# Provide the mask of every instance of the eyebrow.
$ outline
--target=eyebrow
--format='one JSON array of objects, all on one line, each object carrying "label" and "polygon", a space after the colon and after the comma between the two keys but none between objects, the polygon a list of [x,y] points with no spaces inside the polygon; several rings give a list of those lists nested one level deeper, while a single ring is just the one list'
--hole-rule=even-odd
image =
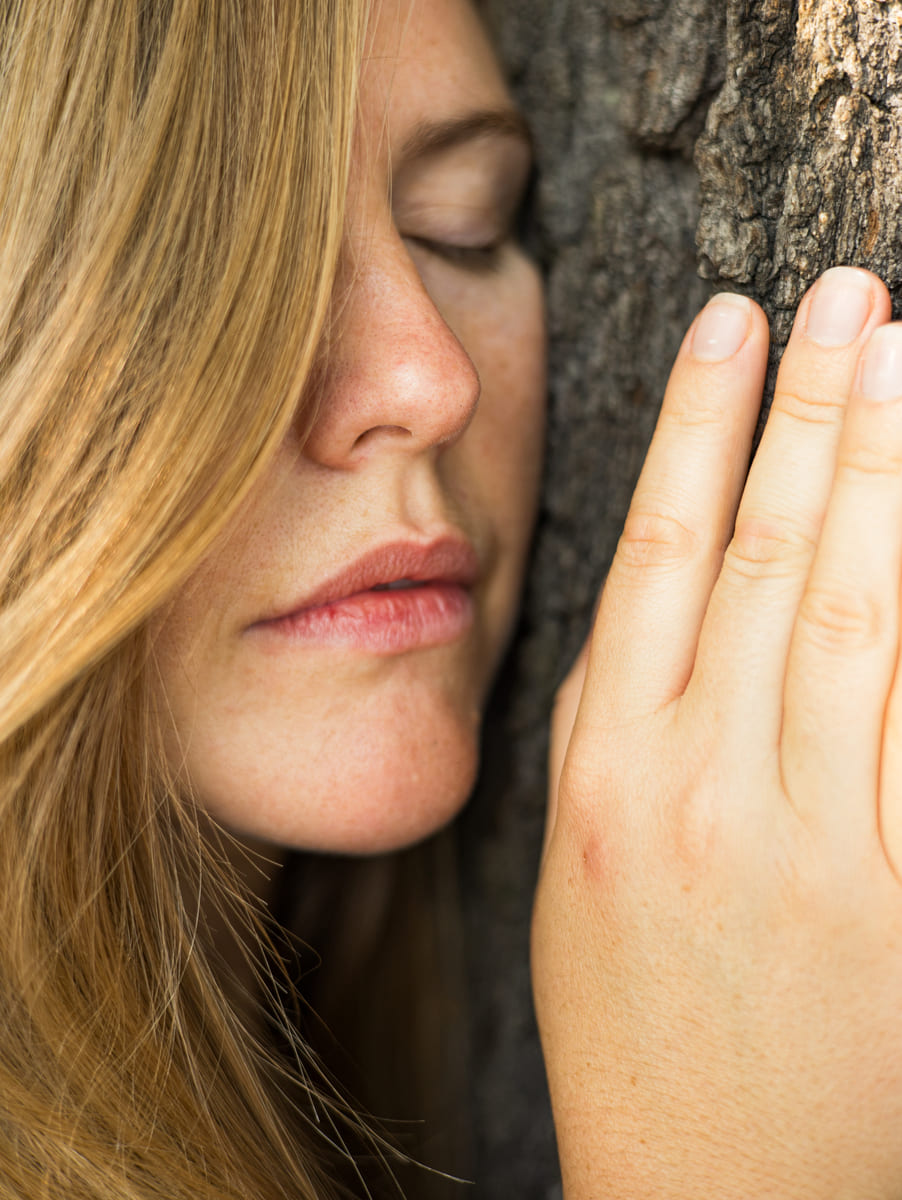
[{"label": "eyebrow", "polygon": [[518,110],[511,107],[478,111],[440,122],[423,122],[419,124],[405,142],[402,151],[402,161],[406,161],[451,148],[465,142],[487,135],[512,137],[522,142],[532,154],[533,148],[533,138],[528,122]]}]

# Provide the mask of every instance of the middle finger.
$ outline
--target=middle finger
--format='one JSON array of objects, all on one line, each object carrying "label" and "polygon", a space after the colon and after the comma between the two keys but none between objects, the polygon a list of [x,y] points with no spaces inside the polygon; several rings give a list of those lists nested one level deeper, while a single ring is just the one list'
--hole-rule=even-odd
[{"label": "middle finger", "polygon": [[791,337],[780,366],[772,409],[740,503],[733,536],[702,627],[693,681],[686,696],[718,694],[721,717],[733,714],[745,736],[750,714],[768,743],[777,744],[782,718],[782,693],[792,629],[811,566],[831,488],[846,403],[853,385],[860,350],[875,327],[890,320],[891,306],[887,290],[877,278],[864,270],[839,266],[827,272],[807,294],[798,311]]}]

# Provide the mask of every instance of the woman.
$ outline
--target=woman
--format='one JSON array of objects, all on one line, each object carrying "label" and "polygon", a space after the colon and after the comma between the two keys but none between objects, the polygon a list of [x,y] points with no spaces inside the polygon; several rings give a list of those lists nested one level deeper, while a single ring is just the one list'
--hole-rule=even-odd
[{"label": "woman", "polygon": [[[2,889],[1,1190],[15,1197],[330,1196],[334,1153],[358,1133],[300,1045],[272,931],[227,860],[220,825],[252,844],[372,853],[411,844],[450,820],[472,785],[480,707],[512,624],[532,517],[540,447],[543,343],[537,277],[513,238],[529,167],[528,143],[477,21],[464,0],[255,4],[47,1],[9,8],[2,18],[3,346]],[[682,811],[701,814],[675,854],[653,857],[659,908],[670,916],[668,879],[709,843],[709,776],[766,798],[778,779],[762,751],[750,770],[735,741],[709,733],[725,682],[745,677],[728,638],[712,632],[704,681],[694,671],[697,636],[730,527],[763,366],[764,318],[746,302],[724,301],[701,316],[681,355],[623,549],[607,589],[545,863],[536,928],[536,982],[569,1195],[640,1194],[671,1160],[670,1194],[688,1194],[717,1157],[657,1085],[681,1019],[679,973],[635,1015],[645,943],[616,935],[642,929],[626,887],[611,904],[596,865],[614,852],[634,883],[637,857],[622,805],[597,806],[598,786],[614,778],[627,798],[679,779]],[[765,564],[733,577],[764,582],[751,601],[725,569],[710,606],[750,629],[749,609],[779,631],[750,711],[773,739],[774,697],[809,559],[801,551],[768,593],[769,567],[788,512],[805,516],[806,547],[817,539],[822,511],[849,514],[849,501],[830,485],[837,433],[859,350],[888,313],[885,291],[865,275],[860,332],[818,340],[808,304],[786,363],[800,407],[813,389],[833,401],[822,429],[798,440],[776,424],[745,496],[757,534],[726,562]],[[851,551],[868,586],[878,566],[855,529],[823,540],[826,567]],[[883,575],[895,568],[895,493],[876,497]],[[629,1112],[660,1123],[648,1153],[622,1153]],[[770,1179],[814,1189],[808,1161],[770,1156]],[[880,419],[856,397],[844,443],[854,452]],[[667,773],[635,752],[637,730],[661,729]],[[689,890],[686,946],[718,947]],[[734,1109],[760,1122],[774,1093],[762,1084]],[[662,674],[640,653],[650,621],[667,653]],[[578,679],[561,700],[557,756],[568,736]],[[777,958],[787,975],[811,965],[791,940]],[[801,738],[800,778],[816,786],[817,757]],[[761,1139],[736,1136],[725,1143],[752,1164]],[[773,478],[787,459],[800,465],[791,496]],[[708,1006],[733,1029],[730,987]],[[252,861],[242,871],[263,899],[268,883]],[[855,716],[880,745],[875,705]],[[749,1043],[687,1038],[696,1051]],[[678,525],[661,522],[662,494],[673,500]],[[374,1161],[353,1185],[360,1194],[380,1170]],[[770,1013],[764,1035],[779,1029],[787,1004]],[[881,613],[898,602],[881,576]],[[840,310],[858,286],[842,275]],[[818,666],[801,664],[805,697]],[[823,948],[837,932],[813,922]],[[879,649],[884,693],[889,642]],[[265,999],[248,1004],[249,977]],[[881,426],[880,454],[896,444]]]},{"label": "woman", "polygon": [[[267,935],[227,866],[211,818],[268,844],[369,852],[405,845],[444,825],[465,800],[475,769],[478,712],[513,621],[535,501],[542,428],[543,344],[540,283],[513,236],[529,169],[529,143],[475,16],[465,3],[378,6],[370,23],[365,4],[61,3],[7,9],[3,22],[3,711],[2,1192],[18,1196],[327,1196],[324,1163],[346,1140],[331,1092],[267,1047],[284,1040],[300,1054],[282,978],[264,958]],[[257,973],[269,998],[265,1020],[240,999]]]}]

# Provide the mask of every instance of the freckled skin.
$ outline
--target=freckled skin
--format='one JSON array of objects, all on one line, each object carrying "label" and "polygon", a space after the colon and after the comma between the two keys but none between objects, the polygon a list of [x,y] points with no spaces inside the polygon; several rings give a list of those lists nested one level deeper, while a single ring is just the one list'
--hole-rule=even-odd
[{"label": "freckled skin", "polygon": [[[490,132],[406,161],[403,148],[424,124],[450,122],[479,111],[511,111],[511,103],[484,33],[466,0],[386,0],[379,9],[362,75],[361,109],[340,287],[340,323],[317,420],[306,442],[288,438],[237,519],[167,610],[157,640],[163,684],[174,721],[172,757],[206,808],[237,832],[288,845],[346,852],[375,852],[409,844],[441,826],[457,812],[473,786],[481,708],[515,618],[540,469],[544,398],[544,324],[539,276],[512,238],[517,200],[528,176],[529,152],[522,138]],[[472,628],[451,643],[380,657],[350,647],[320,644],[262,645],[247,629],[281,604],[310,593],[360,555],[397,537],[426,541],[450,532],[470,541],[479,559]],[[471,247],[497,241],[488,266]]]}]

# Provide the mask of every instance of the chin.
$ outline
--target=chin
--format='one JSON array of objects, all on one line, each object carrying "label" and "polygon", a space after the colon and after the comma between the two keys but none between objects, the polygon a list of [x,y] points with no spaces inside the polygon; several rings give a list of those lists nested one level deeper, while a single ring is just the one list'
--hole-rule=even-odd
[{"label": "chin", "polygon": [[255,745],[232,742],[220,755],[203,757],[216,768],[192,777],[193,789],[206,811],[236,834],[262,839],[286,848],[353,855],[374,855],[402,849],[433,835],[457,816],[470,796],[478,772],[479,710],[426,702],[403,704],[402,711],[344,713],[344,719],[316,734],[308,728],[304,736],[264,737]]},{"label": "chin", "polygon": [[464,808],[474,787],[478,766],[475,739],[470,739],[468,745],[429,746],[421,762],[411,753],[403,770],[397,771],[397,759],[392,755],[390,761],[394,768],[390,773],[387,763],[381,776],[374,767],[348,782],[353,792],[339,821],[330,828],[321,828],[319,844],[311,845],[311,839],[298,838],[301,845],[322,851],[356,855],[384,854],[416,844],[447,826]]}]

